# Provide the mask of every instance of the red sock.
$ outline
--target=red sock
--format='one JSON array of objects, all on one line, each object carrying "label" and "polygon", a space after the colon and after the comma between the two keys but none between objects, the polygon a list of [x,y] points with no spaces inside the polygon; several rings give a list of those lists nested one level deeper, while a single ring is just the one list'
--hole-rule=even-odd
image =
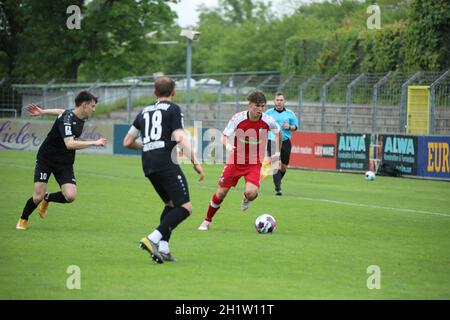
[{"label": "red sock", "polygon": [[223,200],[219,200],[216,195],[217,194],[214,194],[211,200],[205,220],[211,222],[213,217],[217,211],[218,211]]}]

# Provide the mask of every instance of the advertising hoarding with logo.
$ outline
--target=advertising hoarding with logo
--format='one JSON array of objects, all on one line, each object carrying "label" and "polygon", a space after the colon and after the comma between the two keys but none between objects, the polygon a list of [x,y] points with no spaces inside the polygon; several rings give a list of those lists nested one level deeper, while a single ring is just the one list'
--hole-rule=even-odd
[{"label": "advertising hoarding with logo", "polygon": [[450,179],[450,137],[446,136],[427,137],[419,137],[419,146],[418,167],[417,171],[419,176],[438,178]]},{"label": "advertising hoarding with logo", "polygon": [[370,134],[351,134],[339,133],[337,136],[337,163],[336,168],[339,170],[353,170],[364,171],[368,170],[369,157],[370,143]]},{"label": "advertising hoarding with logo", "polygon": [[[0,150],[38,150],[40,146],[44,141],[54,122],[52,121],[32,121],[22,120],[0,119]],[[93,147],[77,151],[79,152],[105,154],[112,154],[113,147],[111,143],[113,139],[113,130],[111,124],[90,122],[85,122],[83,133],[80,139],[83,140],[96,140],[102,137],[108,139],[109,144],[105,147]]]},{"label": "advertising hoarding with logo", "polygon": [[403,175],[417,175],[418,144],[418,136],[394,135],[381,135],[382,147],[382,163],[389,164],[400,170]]},{"label": "advertising hoarding with logo", "polygon": [[292,133],[291,143],[292,145],[290,161],[289,165],[293,167],[335,170],[336,168],[336,133],[326,133],[304,132],[297,131]]}]

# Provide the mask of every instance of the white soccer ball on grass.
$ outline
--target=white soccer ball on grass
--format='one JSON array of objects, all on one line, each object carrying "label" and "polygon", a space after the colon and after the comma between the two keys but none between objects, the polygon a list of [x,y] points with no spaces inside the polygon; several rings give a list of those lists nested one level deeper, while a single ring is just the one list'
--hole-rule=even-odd
[{"label": "white soccer ball on grass", "polygon": [[375,173],[372,171],[367,171],[365,174],[365,179],[368,181],[374,181],[375,179]]},{"label": "white soccer ball on grass", "polygon": [[255,225],[256,231],[263,234],[267,233],[271,233],[275,230],[276,226],[276,221],[274,217],[272,215],[268,214],[262,214],[256,218]]}]

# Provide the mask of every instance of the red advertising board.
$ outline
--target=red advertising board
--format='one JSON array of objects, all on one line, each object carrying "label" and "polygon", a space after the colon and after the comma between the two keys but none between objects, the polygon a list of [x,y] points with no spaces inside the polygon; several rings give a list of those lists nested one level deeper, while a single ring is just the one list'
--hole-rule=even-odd
[{"label": "red advertising board", "polygon": [[298,132],[293,132],[291,140],[292,147],[289,165],[293,167],[336,170],[336,156],[337,150],[336,145],[337,137],[337,133],[325,133],[303,132],[296,131]]}]

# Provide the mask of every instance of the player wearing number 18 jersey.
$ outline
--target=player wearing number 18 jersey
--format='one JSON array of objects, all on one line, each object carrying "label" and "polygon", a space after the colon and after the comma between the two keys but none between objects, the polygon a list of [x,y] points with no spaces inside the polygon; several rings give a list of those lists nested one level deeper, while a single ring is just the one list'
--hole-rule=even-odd
[{"label": "player wearing number 18 jersey", "polygon": [[[189,157],[194,166],[194,170],[200,175],[200,181],[204,178],[203,169],[195,157],[195,153],[191,151],[190,144],[184,132],[180,107],[171,101],[175,93],[175,84],[173,80],[167,77],[160,77],[155,83],[154,95],[158,98],[155,103],[143,109],[137,116],[124,139],[124,146],[131,149],[142,150],[142,166],[145,176],[149,179],[165,206],[160,217],[160,224],[152,233],[140,240],[140,247],[149,252],[153,260],[158,263],[166,261],[175,261],[169,250],[169,240],[174,229],[192,213],[192,205],[190,201],[187,181],[177,161],[176,154],[176,148],[177,144],[183,149],[183,153]],[[141,141],[137,140],[140,136]]]}]

